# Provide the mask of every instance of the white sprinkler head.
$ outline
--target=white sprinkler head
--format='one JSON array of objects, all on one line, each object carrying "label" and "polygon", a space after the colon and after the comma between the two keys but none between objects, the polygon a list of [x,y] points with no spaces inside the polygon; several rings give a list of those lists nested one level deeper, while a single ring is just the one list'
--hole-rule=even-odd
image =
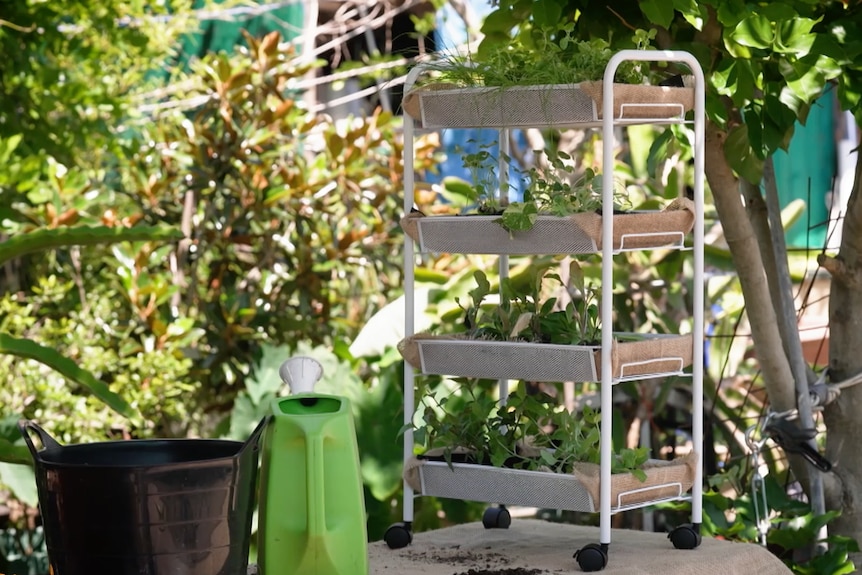
[{"label": "white sprinkler head", "polygon": [[281,378],[290,388],[292,394],[310,393],[313,392],[315,384],[323,376],[323,367],[318,361],[310,357],[300,356],[295,356],[283,362],[279,369],[279,374]]}]

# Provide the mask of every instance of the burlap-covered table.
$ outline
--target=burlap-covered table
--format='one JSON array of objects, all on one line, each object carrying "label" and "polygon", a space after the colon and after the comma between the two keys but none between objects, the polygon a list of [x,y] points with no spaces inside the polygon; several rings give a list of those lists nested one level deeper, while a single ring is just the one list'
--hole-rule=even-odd
[{"label": "burlap-covered table", "polygon": [[[539,520],[514,518],[509,529],[484,529],[481,523],[471,523],[428,532],[415,533],[412,544],[402,549],[391,549],[382,541],[369,544],[370,575],[467,575],[527,572],[543,574],[579,573],[580,569],[572,556],[575,551],[586,544],[599,542],[599,528],[552,523]],[[608,575],[788,575],[792,572],[777,558],[764,548],[757,545],[707,539],[696,550],[676,550],[664,534],[613,529],[608,566],[601,573]]]}]

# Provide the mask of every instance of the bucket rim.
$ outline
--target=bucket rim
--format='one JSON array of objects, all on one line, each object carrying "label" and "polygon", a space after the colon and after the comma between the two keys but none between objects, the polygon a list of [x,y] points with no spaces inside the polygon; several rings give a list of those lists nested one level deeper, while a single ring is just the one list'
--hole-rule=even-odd
[{"label": "bucket rim", "polygon": [[[48,464],[53,467],[115,469],[141,469],[198,466],[205,463],[216,464],[235,463],[243,458],[247,452],[258,454],[260,449],[260,438],[272,416],[263,417],[245,442],[226,438],[147,438],[114,440],[66,445],[61,445],[35,422],[27,420],[19,420],[18,426],[33,457],[36,466]],[[167,450],[179,446],[191,447],[190,452],[194,453],[194,447],[203,448],[222,448],[226,453],[202,457],[146,463],[138,462],[108,462],[96,464],[84,461],[78,462],[70,462],[66,460],[69,454],[75,455],[81,452],[97,451],[105,449],[113,450],[126,448],[137,449],[144,447]],[[37,449],[30,436],[30,432],[36,433],[43,445],[43,449]]]},{"label": "bucket rim", "polygon": [[[162,439],[144,439],[114,440],[98,442],[67,445],[63,446],[61,451],[44,451],[40,453],[39,463],[49,465],[53,467],[74,468],[110,469],[123,469],[138,468],[143,469],[177,467],[187,467],[201,464],[214,463],[222,464],[239,460],[243,454],[244,443],[234,440],[202,438],[164,438]],[[95,451],[105,447],[114,448],[130,447],[135,450],[139,446],[156,448],[160,446],[169,448],[170,444],[193,444],[200,447],[220,445],[235,448],[232,453],[218,456],[209,456],[178,461],[170,461],[149,463],[131,462],[112,462],[102,463],[72,462],[64,460],[69,456],[84,452]]]}]

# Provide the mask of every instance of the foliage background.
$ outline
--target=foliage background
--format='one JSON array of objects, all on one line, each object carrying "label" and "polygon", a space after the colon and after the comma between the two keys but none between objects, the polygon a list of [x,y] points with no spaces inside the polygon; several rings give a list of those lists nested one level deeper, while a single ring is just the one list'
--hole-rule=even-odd
[{"label": "foliage background", "polygon": [[[0,152],[5,160],[0,185],[0,241],[36,230],[98,225],[119,228],[159,222],[183,231],[181,242],[119,242],[109,245],[42,250],[4,263],[0,277],[0,331],[61,351],[126,400],[136,415],[126,418],[41,363],[0,353],[0,412],[5,418],[2,439],[21,444],[14,423],[20,416],[36,420],[64,444],[128,438],[242,436],[242,408],[265,366],[265,345],[279,350],[276,359],[284,359],[304,345],[337,350],[353,370],[338,369],[348,390],[352,381],[362,382],[375,412],[385,403],[398,423],[397,364],[377,358],[361,363],[351,358],[346,348],[373,313],[396,295],[400,281],[398,216],[400,212],[401,152],[395,116],[382,111],[336,123],[324,115],[310,112],[291,86],[320,63],[303,59],[277,34],[246,40],[231,53],[209,54],[185,68],[169,68],[167,92],[157,63],[173,61],[172,47],[196,24],[187,5],[172,3],[173,12],[125,3],[106,3],[94,14],[72,2],[51,4],[23,2],[3,14],[0,29],[3,52],[17,55],[0,73]],[[374,426],[367,425],[369,492],[383,500],[399,487],[399,471],[372,462],[375,449],[386,459],[398,458],[397,428],[380,427],[378,415]],[[35,490],[28,467],[0,462],[0,482],[16,495],[8,500],[11,524],[22,530],[34,527]],[[420,153],[420,169],[431,161],[431,146]],[[370,441],[380,429],[389,443]],[[141,25],[162,17],[163,26]]]},{"label": "foliage background", "polygon": [[[39,342],[72,358],[130,403],[137,415],[126,419],[42,364],[1,354],[0,438],[16,442],[14,420],[32,417],[64,443],[161,436],[229,436],[241,440],[264,411],[267,399],[284,392],[273,371],[280,360],[296,352],[314,354],[327,364],[328,386],[355,399],[371,539],[378,539],[389,523],[400,518],[401,361],[390,347],[355,358],[350,347],[365,326],[365,337],[377,337],[375,314],[398,297],[401,283],[400,216],[402,164],[398,116],[381,111],[339,122],[309,111],[295,88],[317,64],[301,58],[277,36],[250,38],[235,52],[207,55],[183,69],[168,67],[166,92],[164,63],[175,61],[174,45],[196,25],[188,4],[174,2],[165,26],[136,25],[169,14],[166,6],[112,1],[87,9],[70,0],[48,3],[28,1],[7,6],[0,22],[0,49],[9,58],[0,72],[0,241],[36,230],[98,224],[116,228],[160,223],[182,230],[183,240],[168,243],[145,241],[41,251],[5,263],[0,271],[0,331]],[[615,305],[630,329],[675,328],[691,320],[681,258],[673,254],[655,258],[632,254],[622,264]],[[684,132],[657,133],[629,131],[626,154],[634,167],[620,172],[628,184],[644,191],[639,206],[675,196],[690,180]],[[683,385],[672,381],[661,385],[622,385],[618,408],[619,436],[636,421],[656,424],[655,445],[683,436],[688,425]],[[745,465],[744,448],[734,434],[743,424],[744,407],[762,408],[763,398],[737,386],[727,390],[721,362],[710,368],[716,403],[715,444],[727,446],[717,457],[729,468]],[[453,300],[470,290],[469,266],[488,262],[444,256],[424,259],[420,274],[432,317],[443,317],[443,327],[460,321]],[[26,468],[0,462],[0,481],[29,507],[10,499],[12,524],[29,534],[34,526],[32,475]],[[423,529],[480,517],[482,507],[458,501],[419,500],[415,528]],[[714,321],[715,333],[732,333],[741,314],[737,286],[723,283],[710,294],[724,304]],[[725,536],[750,537],[750,525],[722,524],[728,501],[716,502],[715,530]],[[717,338],[712,351],[737,353],[733,361],[741,378],[755,374],[755,364]],[[747,152],[749,141],[735,139],[739,172],[756,172],[760,158]],[[433,171],[437,161],[433,138],[419,143],[418,171]],[[510,12],[486,25],[487,37],[501,42],[512,23]],[[560,7],[538,1],[539,24],[557,25]],[[663,24],[668,17],[661,3],[646,2],[642,13]],[[527,277],[529,268],[556,265],[554,261],[523,261],[512,271]],[[732,269],[728,253],[719,248],[711,253],[716,268]],[[718,96],[728,97],[734,76],[718,74]],[[594,159],[588,138],[578,151],[584,168]],[[783,131],[765,134],[762,147],[778,147]],[[451,382],[431,378],[422,385],[451,392]],[[693,19],[701,8],[681,2],[676,11]],[[437,196],[417,194],[418,207],[428,209]],[[502,2],[502,6],[523,10],[523,2]]]}]

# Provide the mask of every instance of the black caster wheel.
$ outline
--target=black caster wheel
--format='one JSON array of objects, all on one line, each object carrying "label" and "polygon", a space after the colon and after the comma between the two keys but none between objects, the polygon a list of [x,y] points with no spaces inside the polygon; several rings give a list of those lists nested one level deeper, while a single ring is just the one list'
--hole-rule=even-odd
[{"label": "black caster wheel", "polygon": [[408,523],[395,523],[388,528],[384,535],[384,540],[390,549],[398,549],[403,548],[412,543],[412,532]]},{"label": "black caster wheel", "polygon": [[491,529],[495,528],[500,529],[508,529],[511,524],[511,515],[505,507],[501,506],[502,507],[490,507],[485,510],[482,521],[483,525],[486,529]]},{"label": "black caster wheel", "polygon": [[582,571],[589,572],[600,571],[604,569],[607,564],[608,560],[607,544],[597,544],[593,543],[585,546],[575,552],[574,557]]},{"label": "black caster wheel", "polygon": [[686,549],[688,550],[697,548],[701,544],[702,538],[700,532],[699,525],[689,524],[678,525],[668,534],[668,538],[670,539],[676,549]]}]

